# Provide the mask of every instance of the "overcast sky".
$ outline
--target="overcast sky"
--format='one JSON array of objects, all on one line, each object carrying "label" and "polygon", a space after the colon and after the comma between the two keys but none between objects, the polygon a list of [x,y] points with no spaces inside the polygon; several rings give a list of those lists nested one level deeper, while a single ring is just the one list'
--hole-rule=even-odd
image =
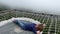
[{"label": "overcast sky", "polygon": [[57,14],[60,15],[60,0],[0,0],[0,4],[1,3],[8,5],[13,8],[19,7],[20,8],[32,9],[38,11],[36,12],[41,12],[53,14]]}]

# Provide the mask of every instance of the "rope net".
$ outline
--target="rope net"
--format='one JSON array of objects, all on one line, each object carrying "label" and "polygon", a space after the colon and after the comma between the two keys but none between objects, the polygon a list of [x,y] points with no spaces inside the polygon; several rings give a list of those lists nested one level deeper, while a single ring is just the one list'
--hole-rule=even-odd
[{"label": "rope net", "polygon": [[[17,11],[8,11],[4,13],[1,13],[0,16],[0,21],[7,20],[13,17],[25,17],[32,18],[32,19],[40,21],[41,23],[45,23],[46,25],[45,29],[43,29],[43,33],[41,34],[60,34],[60,16],[56,15],[51,15],[53,16],[46,14],[44,15],[36,13],[23,12]],[[0,34],[33,34],[32,32],[26,31],[21,32],[19,30],[18,30],[16,29],[14,33],[14,28],[18,28],[19,29],[19,27],[16,27],[18,26],[12,23],[10,23],[4,26],[0,27]],[[15,32],[18,31],[20,32],[17,33]]]}]

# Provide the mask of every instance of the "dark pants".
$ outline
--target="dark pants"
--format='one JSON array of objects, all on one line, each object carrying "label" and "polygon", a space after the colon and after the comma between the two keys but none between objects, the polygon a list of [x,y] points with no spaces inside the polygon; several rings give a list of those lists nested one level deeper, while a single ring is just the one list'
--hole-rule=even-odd
[{"label": "dark pants", "polygon": [[31,24],[26,22],[27,21],[20,20],[16,20],[13,22],[23,29],[26,30],[26,25],[29,24]]}]

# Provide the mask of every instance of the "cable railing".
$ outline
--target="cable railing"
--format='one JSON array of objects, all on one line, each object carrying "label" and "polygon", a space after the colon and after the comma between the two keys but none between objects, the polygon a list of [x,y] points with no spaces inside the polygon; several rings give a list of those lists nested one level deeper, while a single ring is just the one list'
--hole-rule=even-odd
[{"label": "cable railing", "polygon": [[51,18],[51,22],[49,26],[48,34],[50,34],[51,27],[53,22],[53,18]]}]

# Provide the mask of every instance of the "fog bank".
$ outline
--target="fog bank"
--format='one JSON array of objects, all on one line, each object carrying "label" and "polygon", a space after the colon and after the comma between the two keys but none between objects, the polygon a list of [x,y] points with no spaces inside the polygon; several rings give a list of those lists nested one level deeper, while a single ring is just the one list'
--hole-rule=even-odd
[{"label": "fog bank", "polygon": [[11,7],[12,8],[20,8],[31,9],[35,11],[36,12],[41,12],[39,13],[43,12],[42,13],[55,14],[60,15],[60,0],[0,0],[0,3],[2,3]]}]

